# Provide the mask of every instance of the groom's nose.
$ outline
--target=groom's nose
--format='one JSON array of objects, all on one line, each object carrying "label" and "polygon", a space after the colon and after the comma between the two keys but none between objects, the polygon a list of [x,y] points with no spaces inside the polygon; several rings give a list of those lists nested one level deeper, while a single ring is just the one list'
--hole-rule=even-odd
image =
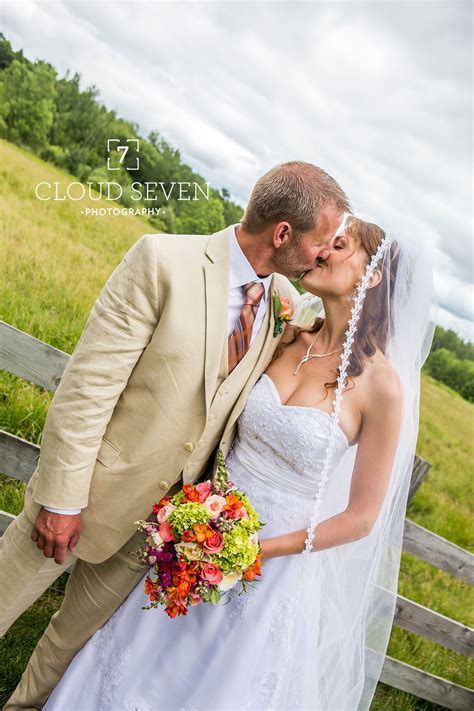
[{"label": "groom's nose", "polygon": [[328,243],[321,246],[318,256],[318,259],[325,261],[331,253],[333,251],[332,242],[332,241]]}]

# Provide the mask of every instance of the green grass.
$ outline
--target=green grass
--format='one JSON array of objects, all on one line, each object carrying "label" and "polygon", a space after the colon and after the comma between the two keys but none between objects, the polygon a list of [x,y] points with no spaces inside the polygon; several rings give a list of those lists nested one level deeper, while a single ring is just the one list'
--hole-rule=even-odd
[{"label": "green grass", "polygon": [[[40,203],[34,196],[34,186],[42,180],[66,182],[73,179],[19,148],[0,140],[0,218],[4,226],[0,289],[1,319],[71,354],[87,315],[106,279],[131,244],[144,232],[153,231],[145,220],[132,217],[84,217],[77,203]],[[421,414],[418,453],[434,465],[411,503],[407,514],[410,519],[465,548],[473,550],[472,499],[472,478],[474,406],[449,389],[424,376],[422,380]],[[474,595],[469,586],[403,552],[399,584],[401,594],[456,620],[472,626],[474,622]],[[30,654],[52,614],[60,604],[64,582],[64,575],[12,627],[0,644],[0,703],[4,702],[18,682]],[[41,432],[52,394],[3,371],[0,375],[0,428],[40,444]],[[388,649],[390,655],[432,673],[468,687],[474,687],[474,664],[464,657],[394,626]],[[379,683],[372,710],[437,709],[435,705]],[[21,511],[24,485],[0,476],[0,508],[15,513]]]}]

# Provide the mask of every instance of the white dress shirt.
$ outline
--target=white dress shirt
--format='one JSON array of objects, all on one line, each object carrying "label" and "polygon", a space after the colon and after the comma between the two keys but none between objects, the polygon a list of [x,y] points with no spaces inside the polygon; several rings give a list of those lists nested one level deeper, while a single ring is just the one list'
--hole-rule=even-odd
[{"label": "white dress shirt", "polygon": [[[246,283],[254,281],[261,282],[264,286],[265,290],[258,308],[253,327],[250,344],[254,340],[262,325],[265,313],[272,274],[262,277],[258,277],[239,244],[235,231],[236,225],[231,225],[229,229],[230,247],[230,257],[229,264],[230,268],[229,281],[228,310],[228,337],[230,336],[239,317],[244,301],[244,294],[243,287]],[[81,509],[61,509],[44,506],[50,512],[68,515],[80,514]]]}]

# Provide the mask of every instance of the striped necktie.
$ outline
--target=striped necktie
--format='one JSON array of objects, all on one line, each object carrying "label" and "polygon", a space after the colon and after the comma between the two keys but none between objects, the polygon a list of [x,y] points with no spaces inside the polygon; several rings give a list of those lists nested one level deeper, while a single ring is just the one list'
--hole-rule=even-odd
[{"label": "striped necktie", "polygon": [[260,282],[249,282],[243,286],[244,294],[244,303],[241,310],[240,316],[228,340],[228,372],[231,372],[244,356],[250,345],[253,326],[259,305],[265,290],[264,285]]}]

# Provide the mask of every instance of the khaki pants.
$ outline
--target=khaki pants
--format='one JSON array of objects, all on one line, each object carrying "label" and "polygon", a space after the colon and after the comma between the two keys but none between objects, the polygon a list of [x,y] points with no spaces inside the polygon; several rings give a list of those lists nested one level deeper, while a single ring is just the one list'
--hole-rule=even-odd
[{"label": "khaki pants", "polygon": [[74,562],[74,567],[68,581],[62,606],[53,616],[43,636],[38,643],[19,684],[4,707],[4,711],[15,711],[19,709],[41,709],[74,656],[98,628],[102,626],[128,595],[146,572],[129,552],[137,549],[143,541],[143,534],[137,533],[112,557],[100,564],[92,564],[76,558],[69,551],[64,565],[57,565],[53,559],[47,559],[31,539],[32,524],[23,512],[12,523],[0,539],[0,630],[3,635],[9,627],[47,588],[63,572]]}]

